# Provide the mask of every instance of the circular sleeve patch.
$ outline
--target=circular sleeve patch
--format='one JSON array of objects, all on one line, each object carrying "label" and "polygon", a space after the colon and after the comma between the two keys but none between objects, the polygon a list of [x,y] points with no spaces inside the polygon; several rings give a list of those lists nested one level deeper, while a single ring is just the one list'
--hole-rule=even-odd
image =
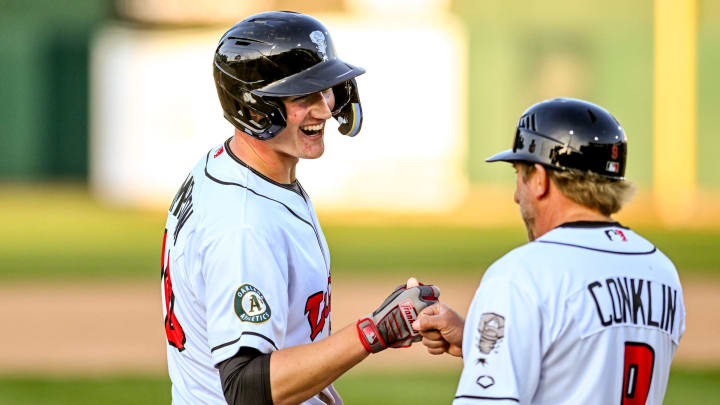
[{"label": "circular sleeve patch", "polygon": [[237,290],[234,297],[234,309],[236,314],[241,321],[255,323],[261,323],[267,321],[271,316],[271,310],[262,293],[256,288],[249,284],[242,284]]}]

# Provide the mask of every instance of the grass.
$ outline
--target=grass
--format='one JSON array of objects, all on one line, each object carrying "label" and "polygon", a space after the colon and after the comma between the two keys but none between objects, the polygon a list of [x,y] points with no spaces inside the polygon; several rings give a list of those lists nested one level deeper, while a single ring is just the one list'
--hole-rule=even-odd
[{"label": "grass", "polygon": [[720,369],[708,370],[695,370],[685,368],[672,370],[664,404],[669,405],[702,404],[716,404],[720,403]]},{"label": "grass", "polygon": [[92,404],[119,405],[142,404],[170,404],[170,383],[167,378],[156,376],[149,377],[135,376],[124,376],[120,377],[88,378],[10,377],[0,378],[0,403],[6,405],[69,405]]},{"label": "grass", "polygon": [[411,403],[422,404],[449,404],[454,396],[460,374],[456,372],[430,372],[426,371],[415,373],[408,372],[403,374],[396,374],[382,373],[372,374],[367,372],[355,373],[351,371],[334,383],[334,385],[347,405],[362,404],[403,405]]},{"label": "grass", "polygon": [[[159,274],[160,248],[166,213],[115,209],[96,203],[83,188],[61,187],[44,190],[0,188],[0,221],[3,231],[0,235],[0,281],[45,279],[50,280],[85,279],[152,278]],[[488,265],[514,247],[525,243],[525,230],[518,228],[489,228],[418,225],[383,225],[351,226],[335,223],[325,223],[323,228],[330,245],[334,274],[362,273],[367,274],[406,273],[410,270],[422,277],[430,277],[439,270],[446,274],[478,276]],[[673,259],[683,275],[720,275],[720,230],[693,230],[667,231],[659,229],[639,229]]]},{"label": "grass", "polygon": [[49,190],[13,190],[0,193],[0,220],[4,231],[0,237],[0,259],[4,265],[0,277],[8,279],[49,278],[144,277],[157,276],[159,272],[160,249],[162,238],[164,219],[162,213],[119,210],[103,206],[91,199],[85,190],[70,188],[54,188]]},{"label": "grass", "polygon": [[[166,376],[123,376],[88,378],[12,377],[0,377],[0,403],[7,405],[50,405],[91,404],[100,403],[110,405],[170,404],[170,384]],[[449,404],[453,398],[459,376],[457,372],[410,372],[402,374],[394,373],[355,373],[351,371],[334,383],[348,405],[363,404],[404,405],[408,403],[437,404]],[[672,369],[664,404],[673,405],[691,405],[716,404],[720,402],[720,369],[699,370],[685,369]]]}]

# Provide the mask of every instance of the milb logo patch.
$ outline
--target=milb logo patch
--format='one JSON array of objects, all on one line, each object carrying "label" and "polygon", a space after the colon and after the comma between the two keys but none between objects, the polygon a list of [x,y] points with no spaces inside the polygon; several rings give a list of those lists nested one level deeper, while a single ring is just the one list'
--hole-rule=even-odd
[{"label": "milb logo patch", "polygon": [[249,284],[242,284],[237,290],[234,297],[234,309],[236,314],[241,321],[255,323],[261,323],[267,321],[271,316],[271,310],[262,293],[256,288]]}]

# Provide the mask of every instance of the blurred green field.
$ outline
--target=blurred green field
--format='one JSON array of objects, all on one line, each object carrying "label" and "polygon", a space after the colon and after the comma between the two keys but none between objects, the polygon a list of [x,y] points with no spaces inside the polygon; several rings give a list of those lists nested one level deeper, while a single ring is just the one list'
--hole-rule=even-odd
[{"label": "blurred green field", "polygon": [[[45,279],[50,280],[85,279],[150,278],[159,276],[160,249],[166,213],[113,209],[93,201],[84,188],[66,187],[42,189],[21,188],[0,189],[0,221],[4,232],[0,233],[0,281]],[[430,277],[439,270],[448,275],[472,274],[476,278],[488,265],[514,247],[526,243],[525,231],[519,227],[492,228],[404,225],[380,225],[354,226],[323,222],[323,227],[331,249],[334,273],[340,275],[353,273],[374,274],[398,273],[404,275],[409,271],[421,277]],[[690,230],[668,231],[660,229],[637,229],[673,259],[683,275],[720,276],[720,230]]]},{"label": "blurred green field", "polygon": [[[0,403],[6,405],[40,405],[101,404],[112,405],[170,404],[170,383],[166,377],[154,376],[120,376],[116,377],[84,378],[11,377],[0,378]],[[427,404],[449,404],[454,396],[459,374],[455,372],[438,373],[422,372],[404,373],[356,373],[350,372],[338,380],[335,385],[348,405],[361,404],[403,405],[410,403]],[[672,369],[664,404],[673,405],[717,404],[720,399],[720,369],[710,370],[696,370]]]}]

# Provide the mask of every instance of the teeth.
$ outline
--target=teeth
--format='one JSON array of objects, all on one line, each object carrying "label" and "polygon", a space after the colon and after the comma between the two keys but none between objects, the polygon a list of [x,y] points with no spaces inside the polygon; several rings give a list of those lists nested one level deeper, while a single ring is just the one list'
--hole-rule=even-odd
[{"label": "teeth", "polygon": [[321,124],[305,126],[301,126],[300,129],[311,132],[314,131],[318,131],[324,128],[324,123],[321,123]]}]

